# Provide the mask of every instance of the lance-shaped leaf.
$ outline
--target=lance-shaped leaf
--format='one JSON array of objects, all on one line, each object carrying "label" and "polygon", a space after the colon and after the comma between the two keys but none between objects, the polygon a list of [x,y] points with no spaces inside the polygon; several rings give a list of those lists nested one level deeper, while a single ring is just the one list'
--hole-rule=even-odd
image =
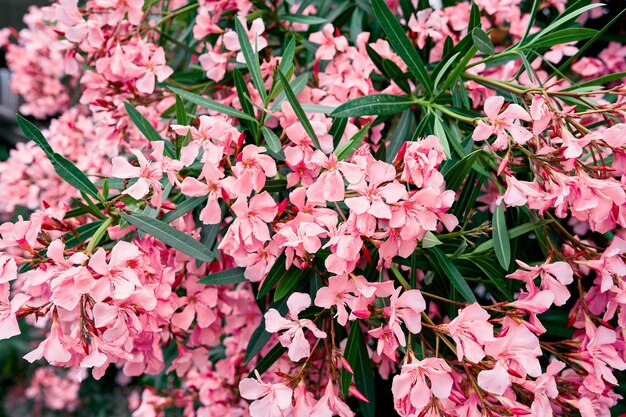
[{"label": "lance-shaped leaf", "polygon": [[[354,382],[356,387],[369,401],[368,403],[361,401],[359,403],[363,416],[368,417],[375,417],[375,386],[371,360],[368,353],[366,343],[360,327],[358,321],[351,323],[350,330],[344,353],[344,357],[348,362],[354,372]],[[353,376],[343,368],[341,376],[341,385],[343,397],[347,396],[351,381]]]},{"label": "lance-shaped leaf", "polygon": [[398,54],[407,65],[409,70],[423,86],[427,96],[432,96],[434,88],[423,61],[415,48],[407,36],[404,30],[387,5],[384,0],[372,0],[372,7],[376,17],[387,36],[391,46]]},{"label": "lance-shaped leaf", "polygon": [[494,46],[489,36],[479,27],[477,27],[472,30],[472,39],[478,50],[488,55],[493,55],[495,51],[494,50]]},{"label": "lance-shaped leaf", "polygon": [[[279,342],[266,354],[258,361],[255,367],[255,370],[262,374],[268,369],[282,356],[287,352],[287,348],[283,347]],[[249,379],[254,377],[254,370],[248,375]]]},{"label": "lance-shaped leaf", "polygon": [[178,230],[164,222],[139,213],[128,214],[121,211],[122,218],[130,224],[136,227],[140,230],[150,235],[169,246],[182,252],[198,260],[205,262],[209,262],[213,261],[214,257],[211,251],[200,242],[194,239],[189,235]]},{"label": "lance-shaped leaf", "polygon": [[457,162],[443,175],[446,182],[446,188],[455,191],[459,189],[465,179],[467,179],[469,173],[472,169],[482,150],[477,150],[462,158],[461,160]]},{"label": "lance-shaped leaf", "polygon": [[267,95],[259,63],[257,47],[253,49],[246,30],[238,18],[235,18],[234,21],[236,30],[242,53],[244,57],[249,72],[252,78],[253,83],[259,94],[262,101],[266,104]]},{"label": "lance-shaped leaf", "polygon": [[338,160],[343,160],[350,156],[362,143],[370,127],[370,124],[368,124],[361,129],[351,138],[349,140],[338,146],[335,152]]},{"label": "lance-shaped leaf", "polygon": [[302,278],[305,274],[306,270],[293,267],[286,271],[286,272],[280,280],[274,294],[274,301],[280,300],[288,295],[292,293],[294,288],[303,281],[307,280]]},{"label": "lance-shaped leaf", "polygon": [[494,211],[492,223],[494,229],[493,232],[493,238],[494,250],[498,261],[504,270],[508,270],[511,259],[511,252],[509,235],[504,212],[503,203],[500,203]]},{"label": "lance-shaped leaf", "polygon": [[371,115],[386,115],[399,113],[412,106],[414,102],[409,96],[401,96],[386,94],[375,94],[357,98],[349,101],[336,108],[330,115],[334,117],[357,117]]},{"label": "lance-shaped leaf", "polygon": [[243,268],[235,267],[207,275],[199,279],[198,283],[202,284],[217,285],[229,285],[243,282],[247,281],[244,275],[245,269]]},{"label": "lance-shaped leaf", "polygon": [[286,257],[283,252],[275,261],[273,265],[265,278],[260,286],[259,291],[256,298],[259,299],[268,293],[279,281],[286,273],[286,269],[285,265],[286,261]]},{"label": "lance-shaped leaf", "polygon": [[449,280],[453,286],[466,301],[470,303],[476,302],[476,299],[471,289],[452,261],[442,250],[437,247],[433,247],[426,250],[428,255],[428,260],[438,276],[442,279]]},{"label": "lance-shaped leaf", "polygon": [[196,94],[174,87],[168,87],[172,92],[188,101],[198,105],[206,109],[214,111],[241,119],[256,122],[256,119],[243,112],[242,112],[231,107],[214,101]]},{"label": "lance-shaped leaf", "polygon": [[44,152],[52,164],[56,172],[61,178],[79,191],[99,200],[101,199],[97,188],[86,175],[71,162],[53,150],[39,129],[33,124],[18,114],[16,117],[17,122],[25,136],[35,142]]},{"label": "lance-shaped leaf", "polygon": [[283,90],[293,110],[303,127],[305,131],[310,138],[317,149],[320,149],[319,141],[313,128],[297,98],[287,80],[282,72],[278,71],[276,73],[283,86]]},{"label": "lance-shaped leaf", "polygon": [[180,203],[177,203],[176,209],[164,214],[160,220],[166,223],[170,223],[174,220],[184,215],[200,205],[207,200],[207,196],[201,197],[189,197]]}]

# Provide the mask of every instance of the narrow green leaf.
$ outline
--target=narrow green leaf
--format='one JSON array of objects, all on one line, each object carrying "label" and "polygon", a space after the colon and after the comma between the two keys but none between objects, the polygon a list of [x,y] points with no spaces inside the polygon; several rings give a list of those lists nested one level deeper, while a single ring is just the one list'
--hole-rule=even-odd
[{"label": "narrow green leaf", "polygon": [[213,261],[214,257],[211,251],[200,242],[194,239],[190,236],[176,229],[164,222],[141,214],[135,213],[131,215],[121,211],[122,218],[130,224],[136,227],[140,230],[152,236],[158,240],[198,260],[205,262],[209,262]]},{"label": "narrow green leaf", "polygon": [[343,160],[350,156],[362,143],[368,132],[371,124],[368,124],[361,129],[351,138],[347,141],[337,147],[335,151],[338,160]]},{"label": "narrow green leaf", "polygon": [[[364,417],[375,417],[375,394],[376,390],[375,386],[371,360],[368,353],[364,337],[358,323],[354,321],[350,327],[350,331],[344,353],[344,357],[348,362],[354,372],[354,379],[356,388],[369,400],[369,403],[360,401],[359,404]],[[341,375],[341,380],[342,396],[347,397],[351,381],[353,376],[344,369]]]},{"label": "narrow green leaf", "polygon": [[427,96],[432,96],[434,88],[430,77],[426,70],[424,63],[414,46],[406,35],[405,31],[386,4],[384,0],[372,0],[372,7],[376,17],[387,36],[392,47],[404,61],[412,74],[416,77],[423,87]]},{"label": "narrow green leaf", "polygon": [[483,151],[479,149],[467,155],[455,164],[443,175],[446,182],[446,189],[450,189],[456,192],[460,187],[480,155],[480,153]]},{"label": "narrow green leaf", "polygon": [[[255,370],[259,372],[261,375],[275,363],[278,359],[284,355],[288,348],[283,347],[279,342],[273,348],[258,361],[255,367]],[[254,370],[247,376],[252,379],[255,375]]]},{"label": "narrow green leaf", "polygon": [[471,31],[475,28],[480,26],[481,24],[481,14],[480,10],[474,1],[472,0],[471,3],[471,8],[469,22],[468,30],[471,34]]},{"label": "narrow green leaf", "polygon": [[284,251],[276,260],[274,264],[263,281],[260,287],[256,298],[259,299],[266,295],[280,280],[284,276],[287,271],[285,266],[286,262],[286,257]]},{"label": "narrow green leaf", "polygon": [[506,272],[501,269],[493,260],[486,257],[472,257],[470,259],[484,274],[498,291],[504,296],[506,300],[511,301],[515,299],[505,284],[507,279],[505,276]]},{"label": "narrow green leaf", "polygon": [[73,233],[68,232],[61,237],[65,239],[64,241],[67,249],[73,248],[84,242],[88,239],[94,235],[94,234],[104,222],[104,220],[100,220],[82,225],[76,228]]},{"label": "narrow green leaf", "polygon": [[345,131],[348,122],[348,118],[335,118],[329,130],[329,134],[333,137],[333,143],[335,148],[337,147]]},{"label": "narrow green leaf", "polygon": [[450,258],[442,251],[437,247],[433,247],[425,251],[430,255],[427,259],[439,277],[445,280],[449,280],[454,287],[465,300],[470,303],[473,303],[477,301],[471,289]]},{"label": "narrow green leaf", "polygon": [[479,27],[475,27],[472,31],[472,38],[474,43],[478,50],[488,55],[493,55],[495,51],[494,50],[494,46],[491,40],[487,34]]},{"label": "narrow green leaf", "polygon": [[[556,31],[547,38],[541,39],[536,42],[532,43],[533,48],[539,48],[550,47],[556,45],[561,45],[566,43],[588,39],[593,37],[598,31],[593,29],[581,28],[568,28]],[[526,45],[524,48],[528,49]]]},{"label": "narrow green leaf", "polygon": [[587,11],[598,7],[602,7],[606,5],[602,3],[596,3],[594,4],[589,4],[583,7],[577,9],[568,13],[567,11],[562,14],[545,28],[533,36],[525,46],[532,46],[547,35],[554,31],[561,26],[576,18]]},{"label": "narrow green leaf", "polygon": [[277,74],[283,86],[284,92],[293,110],[303,127],[305,131],[311,139],[316,148],[320,149],[319,141],[305,113],[297,99],[296,95],[295,95],[283,73],[277,70]]},{"label": "narrow green leaf", "polygon": [[175,156],[173,149],[172,143],[160,136],[160,135],[151,123],[137,110],[129,103],[125,101],[124,105],[127,113],[133,123],[148,140],[153,141],[160,141],[164,142],[164,153],[173,159]]},{"label": "narrow green leaf", "polygon": [[434,117],[434,135],[438,138],[440,143],[447,158],[450,158],[451,154],[449,141],[441,120],[439,116]]},{"label": "narrow green leaf", "polygon": [[[295,78],[290,84],[293,92],[296,97],[303,91],[306,86],[309,77],[309,73],[303,73]],[[281,110],[281,106],[282,102],[286,99],[286,95],[282,88],[282,84],[280,82],[278,85],[277,91],[281,91],[277,95],[271,107],[272,110],[277,111]]]},{"label": "narrow green leaf", "polygon": [[285,74],[291,65],[292,65],[295,54],[296,41],[294,36],[292,36],[289,41],[282,55],[279,66],[279,71]]},{"label": "narrow green leaf", "polygon": [[276,134],[270,129],[264,126],[262,128],[262,132],[266,142],[270,150],[276,153],[280,152],[282,146],[280,140]]},{"label": "narrow green leaf", "polygon": [[[255,118],[254,108],[251,101],[251,96],[246,83],[243,78],[240,71],[237,69],[233,69],[233,79],[239,101],[243,111],[251,117]],[[250,122],[249,120],[242,120],[242,125],[256,138],[258,128],[257,123]]]},{"label": "narrow green leaf", "polygon": [[207,275],[199,279],[198,283],[202,284],[215,285],[228,285],[235,284],[248,281],[247,280],[244,275],[245,269],[241,268],[235,267]]},{"label": "narrow green leaf", "polygon": [[492,222],[494,229],[492,234],[494,245],[494,250],[498,261],[504,270],[508,270],[511,259],[510,241],[504,212],[503,203],[500,203],[495,209]]},{"label": "narrow green leaf", "polygon": [[16,117],[17,123],[26,137],[34,141],[44,152],[48,157],[55,153],[45,138],[40,130],[33,124],[23,117],[17,113]]},{"label": "narrow green leaf", "polygon": [[247,32],[238,18],[235,18],[234,21],[236,30],[242,53],[246,62],[248,70],[252,78],[253,83],[259,94],[264,104],[266,104],[267,96],[258,58],[258,53],[256,45],[253,46],[248,38]]},{"label": "narrow green leaf", "polygon": [[[513,228],[508,231],[509,239],[513,239],[534,231],[552,222],[552,220],[543,220],[538,222],[529,222]],[[478,256],[483,256],[478,253],[484,252],[490,249],[494,248],[494,243],[493,239],[490,239],[476,247],[472,254],[476,254]]]},{"label": "narrow green leaf", "polygon": [[385,70],[385,73],[388,74],[389,78],[395,82],[402,90],[408,94],[411,92],[411,88],[408,82],[408,74],[403,72],[396,63],[389,59],[382,59],[382,65]]},{"label": "narrow green leaf", "polygon": [[468,63],[474,56],[478,50],[476,45],[472,45],[469,50],[464,56],[462,60],[460,61],[448,75],[445,80],[441,88],[441,91],[445,91],[456,82],[457,79],[465,69]]},{"label": "narrow green leaf", "polygon": [[293,289],[304,279],[301,278],[305,275],[305,270],[293,266],[288,270],[287,270],[278,283],[276,290],[274,294],[274,301],[280,300],[292,293]]},{"label": "narrow green leaf", "polygon": [[458,53],[453,54],[442,66],[438,71],[436,69],[436,74],[434,84],[436,88],[440,83],[441,79],[445,74],[449,67],[456,62],[460,53],[456,52]]},{"label": "narrow green leaf", "polygon": [[306,24],[311,25],[317,25],[325,23],[329,20],[318,16],[313,16],[293,14],[288,14],[286,15],[280,16],[280,20],[285,20],[290,22]]},{"label": "narrow green leaf", "polygon": [[77,168],[74,164],[59,154],[55,153],[49,156],[49,158],[53,165],[57,174],[65,181],[78,190],[99,200],[100,198],[97,188],[81,170]]},{"label": "narrow green leaf", "polygon": [[406,109],[402,114],[397,124],[394,129],[387,149],[386,162],[391,163],[397,155],[404,142],[411,138],[410,130],[414,124],[414,117],[411,109]]},{"label": "narrow green leaf", "polygon": [[222,104],[201,96],[175,87],[168,87],[172,92],[184,99],[200,106],[206,109],[215,111],[224,114],[235,117],[239,119],[248,120],[256,123],[256,119],[244,113],[229,106]]},{"label": "narrow green leaf", "polygon": [[164,214],[160,220],[165,223],[170,223],[176,219],[184,215],[200,205],[207,200],[207,197],[188,197],[182,202],[177,204],[176,209]]},{"label": "narrow green leaf", "polygon": [[184,106],[184,104],[180,96],[177,95],[176,98],[175,108],[176,116],[176,120],[177,124],[182,125],[187,125],[188,123],[188,118],[186,110]]},{"label": "narrow green leaf", "polygon": [[369,115],[386,115],[399,113],[412,106],[414,102],[410,97],[385,94],[375,94],[356,98],[345,103],[336,108],[330,115],[334,117],[357,117]]}]

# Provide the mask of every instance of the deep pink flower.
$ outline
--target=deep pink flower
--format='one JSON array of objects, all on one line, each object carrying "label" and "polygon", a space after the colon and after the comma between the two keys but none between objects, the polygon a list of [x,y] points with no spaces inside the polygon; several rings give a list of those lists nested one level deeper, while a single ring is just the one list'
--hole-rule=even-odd
[{"label": "deep pink flower", "polygon": [[525,128],[516,123],[517,120],[532,121],[531,116],[520,106],[516,104],[510,104],[501,114],[500,111],[504,104],[504,98],[500,96],[496,96],[486,99],[484,106],[484,111],[488,118],[487,122],[480,120],[472,135],[473,141],[483,141],[487,139],[492,135],[496,135],[496,140],[492,145],[495,150],[502,150],[507,148],[509,135],[517,143],[522,145],[529,141],[533,135]]}]

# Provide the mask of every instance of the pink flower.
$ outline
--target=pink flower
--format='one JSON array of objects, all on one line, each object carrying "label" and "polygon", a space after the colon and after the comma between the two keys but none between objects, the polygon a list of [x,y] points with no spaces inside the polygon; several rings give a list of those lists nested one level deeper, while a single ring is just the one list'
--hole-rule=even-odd
[{"label": "pink flower", "polygon": [[535,267],[530,266],[521,261],[516,260],[517,264],[525,269],[520,269],[511,274],[507,275],[507,278],[512,278],[522,280],[527,284],[527,288],[529,292],[533,292],[534,287],[535,289],[534,278],[541,277],[541,290],[552,294],[554,298],[554,304],[561,307],[569,299],[570,294],[566,286],[573,282],[573,272],[569,264],[562,262],[549,263],[547,262],[542,265]]},{"label": "pink flower", "polygon": [[6,283],[16,279],[18,274],[17,273],[18,269],[14,258],[9,255],[4,253],[0,253],[0,284]]},{"label": "pink flower", "polygon": [[553,359],[548,366],[545,374],[538,377],[536,381],[526,384],[530,385],[534,395],[534,399],[531,406],[532,415],[539,417],[553,417],[553,410],[549,399],[556,399],[559,393],[555,379],[555,377],[558,373],[565,368],[565,363],[555,359]]},{"label": "pink flower", "polygon": [[326,338],[326,333],[318,329],[314,322],[309,319],[298,319],[298,314],[308,308],[311,304],[311,299],[308,294],[295,292],[288,299],[287,304],[289,312],[287,318],[283,318],[277,310],[272,308],[264,314],[266,331],[270,333],[276,333],[284,330],[285,332],[280,335],[279,340],[284,347],[288,347],[288,355],[291,360],[296,362],[310,355],[310,346],[304,335],[304,328],[308,329],[318,338]]},{"label": "pink flower", "polygon": [[202,171],[198,179],[191,177],[186,177],[181,184],[181,192],[185,195],[193,197],[207,196],[207,203],[205,207],[200,213],[199,219],[206,224],[217,224],[221,222],[222,218],[222,212],[219,204],[219,200],[222,196],[222,180],[225,174],[212,164],[208,162],[203,165]]},{"label": "pink flower", "polygon": [[494,339],[493,332],[493,325],[488,321],[490,316],[477,302],[459,310],[459,315],[447,325],[448,331],[455,342],[457,347],[457,357],[460,362],[465,357],[470,361],[474,363],[478,363],[486,356],[483,348],[486,342]]},{"label": "pink flower", "polygon": [[201,328],[207,328],[216,320],[217,316],[215,310],[218,300],[218,292],[216,288],[212,288],[202,284],[198,284],[190,280],[186,284],[187,295],[179,299],[179,305],[183,306],[183,310],[177,313],[172,316],[172,324],[184,330],[188,330],[195,318],[198,326]]},{"label": "pink flower", "polygon": [[162,47],[158,47],[152,54],[152,55],[143,65],[145,72],[141,78],[136,81],[137,91],[147,94],[153,94],[155,87],[155,80],[161,82],[168,78],[173,73],[173,69],[166,65],[164,51]]},{"label": "pink flower", "polygon": [[600,258],[587,261],[586,265],[597,272],[600,278],[600,291],[604,292],[614,287],[614,276],[619,277],[626,276],[626,264],[623,259],[623,255],[626,254],[626,241],[615,235],[611,243],[602,254]]},{"label": "pink flower", "polygon": [[[247,23],[244,16],[237,16],[243,26],[246,30],[247,36],[253,51],[258,52],[265,48],[268,44],[266,39],[260,35],[266,30],[262,19],[258,18],[253,21],[249,30],[247,28]],[[235,31],[227,31],[222,37],[225,48],[231,51],[240,51],[241,47],[239,42],[238,35]],[[242,52],[239,52],[237,56],[237,62],[245,63],[245,59]]]},{"label": "pink flower", "polygon": [[328,380],[324,394],[313,407],[311,411],[310,417],[326,417],[330,416],[349,417],[354,417],[355,413],[350,408],[347,404],[346,404],[338,397],[331,379]]},{"label": "pink flower", "polygon": [[90,292],[94,287],[97,284],[92,275],[83,264],[89,259],[87,255],[81,252],[77,252],[66,259],[64,255],[65,245],[58,239],[50,243],[48,248],[47,255],[53,262],[54,266],[49,267],[47,271],[55,275],[50,284],[50,288],[52,292],[51,301],[56,305],[70,311],[76,308],[82,295]]},{"label": "pink flower", "polygon": [[10,285],[7,283],[0,283],[0,340],[7,339],[20,334],[20,330],[16,316],[16,312],[30,299],[29,295],[17,293],[12,300],[9,299],[10,291]]},{"label": "pink flower", "polygon": [[344,178],[351,184],[357,184],[363,177],[363,173],[359,167],[353,164],[343,161],[338,161],[334,153],[327,156],[322,152],[317,149],[311,157],[310,162],[324,169],[315,182],[308,187],[307,192],[307,197],[312,200],[319,201],[328,201],[332,202],[344,200],[345,192]]},{"label": "pink flower", "polygon": [[417,34],[417,46],[423,49],[429,37],[436,42],[446,37],[445,32],[446,27],[441,17],[440,13],[429,8],[426,9],[418,11],[416,15],[411,15],[408,24],[409,29],[413,32]]},{"label": "pink flower", "polygon": [[316,51],[315,56],[316,60],[331,60],[335,55],[336,51],[344,52],[348,46],[348,40],[343,36],[334,37],[334,29],[333,25],[329,23],[322,28],[322,31],[313,33],[309,36],[309,42],[320,45]]},{"label": "pink flower", "polygon": [[626,370],[626,363],[618,352],[615,345],[618,339],[615,331],[603,326],[595,327],[590,324],[586,326],[588,341],[583,351],[589,361],[579,361],[586,371],[594,375],[597,380],[603,379],[609,383],[615,385],[619,383],[612,371],[617,370],[621,371]]},{"label": "pink flower", "polygon": [[406,142],[406,146],[403,160],[404,162],[404,167],[401,178],[404,181],[410,181],[421,189],[427,185],[434,188],[440,188],[443,184],[443,177],[437,169],[446,158],[442,147],[438,138],[434,135],[430,135],[425,138],[421,139],[416,142]]},{"label": "pink flower", "polygon": [[241,396],[246,399],[254,401],[250,405],[250,417],[283,417],[289,414],[292,408],[292,402],[293,390],[284,384],[280,383],[274,384],[263,382],[259,373],[256,369],[255,371],[256,379],[250,378],[243,379],[239,384],[239,391]]},{"label": "pink flower", "polygon": [[485,353],[497,360],[492,370],[484,370],[479,373],[477,381],[481,388],[498,395],[502,395],[511,384],[511,376],[508,370],[509,368],[524,378],[527,374],[535,378],[541,375],[541,367],[538,358],[542,353],[537,337],[522,324],[512,324],[504,330],[500,336],[485,342]]},{"label": "pink flower", "polygon": [[552,63],[557,64],[562,60],[564,56],[573,56],[578,52],[578,48],[575,46],[576,42],[570,42],[568,43],[560,44],[552,46],[551,49],[543,54],[544,58]]},{"label": "pink flower", "polygon": [[[410,354],[410,361],[402,366],[400,375],[397,375],[393,378],[392,389],[395,410],[402,416],[417,415],[429,405],[433,398],[433,396],[439,399],[446,399],[450,396],[453,383],[452,375],[450,375],[451,369],[444,359],[438,358],[426,358],[420,361]],[[429,383],[425,382],[428,378]]]},{"label": "pink flower", "polygon": [[421,313],[426,310],[426,306],[424,298],[419,290],[408,290],[399,295],[403,288],[398,287],[391,296],[390,301],[390,305],[384,308],[384,314],[389,318],[388,325],[393,331],[401,346],[406,346],[405,334],[401,327],[402,322],[410,332],[416,334],[420,332],[422,327],[421,322]]},{"label": "pink flower", "polygon": [[138,258],[142,255],[138,247],[132,244],[124,241],[118,241],[110,253],[110,258],[108,264],[106,261],[106,253],[103,248],[99,248],[89,261],[89,267],[102,276],[97,281],[92,293],[93,298],[97,301],[101,301],[110,296],[118,300],[124,300],[131,296],[133,292],[137,287],[141,287],[141,283],[134,268],[138,265]]},{"label": "pink flower", "polygon": [[151,204],[155,207],[160,207],[162,203],[162,188],[161,179],[163,174],[161,164],[156,162],[155,163],[149,162],[139,150],[131,149],[131,151],[136,157],[140,167],[132,166],[125,157],[116,157],[112,159],[112,165],[111,175],[115,177],[124,179],[137,178],[136,182],[124,191],[124,194],[128,194],[135,199],[139,200],[146,196],[152,188],[153,194],[151,200]]},{"label": "pink flower", "polygon": [[484,105],[484,110],[488,118],[487,122],[480,120],[473,133],[472,137],[474,141],[483,141],[487,139],[492,135],[496,135],[496,140],[493,144],[493,148],[497,150],[505,150],[508,146],[508,139],[509,134],[515,142],[522,145],[532,138],[533,134],[515,122],[518,120],[531,121],[531,116],[520,106],[516,104],[510,104],[501,114],[500,111],[504,103],[504,98],[500,96],[495,96],[487,99]]},{"label": "pink flower", "polygon": [[345,274],[329,277],[329,286],[320,288],[317,293],[314,304],[319,307],[329,309],[334,305],[337,312],[335,315],[339,324],[345,326],[348,320],[349,316],[346,306],[350,306],[352,301],[356,298],[352,293],[356,290],[355,281],[351,279]]},{"label": "pink flower", "polygon": [[253,145],[248,145],[243,148],[241,153],[237,155],[237,164],[231,169],[236,178],[230,188],[236,196],[248,196],[254,191],[259,192],[265,185],[266,177],[274,177],[277,173],[275,161],[269,156],[264,154],[267,149]]},{"label": "pink flower", "polygon": [[530,114],[532,118],[533,122],[533,134],[536,135],[543,133],[552,121],[552,112],[546,104],[544,98],[536,94],[533,98],[530,108]]},{"label": "pink flower", "polygon": [[24,356],[24,358],[31,363],[43,357],[50,363],[62,365],[70,361],[72,356],[62,341],[63,335],[59,325],[55,320],[52,324],[48,337],[40,343],[38,347]]}]

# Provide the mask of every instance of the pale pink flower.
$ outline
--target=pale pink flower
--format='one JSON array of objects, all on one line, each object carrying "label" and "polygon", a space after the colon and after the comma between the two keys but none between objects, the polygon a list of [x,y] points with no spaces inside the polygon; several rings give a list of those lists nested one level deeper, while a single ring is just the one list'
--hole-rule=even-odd
[{"label": "pale pink flower", "polygon": [[555,359],[550,362],[545,373],[538,377],[535,381],[526,383],[531,387],[534,394],[534,398],[531,407],[532,415],[538,417],[553,417],[553,410],[549,399],[556,399],[559,393],[555,379],[556,375],[566,367],[565,363]]},{"label": "pale pink flower", "polygon": [[289,414],[292,409],[292,402],[293,390],[284,384],[280,383],[273,384],[264,382],[256,369],[255,371],[256,379],[250,378],[243,379],[239,384],[239,391],[241,396],[246,399],[254,401],[250,405],[250,413],[251,417],[283,417]]},{"label": "pale pink flower", "polygon": [[552,112],[548,106],[547,106],[543,97],[539,95],[534,95],[530,108],[530,115],[533,121],[533,134],[536,135],[543,133],[550,124],[552,120]]},{"label": "pale pink flower", "polygon": [[10,285],[7,283],[0,283],[0,340],[7,339],[20,334],[21,333],[16,316],[17,311],[31,298],[28,294],[18,293],[14,295],[13,299],[9,300],[10,292]]},{"label": "pale pink flower", "polygon": [[[417,415],[429,405],[434,397],[441,399],[446,399],[450,396],[453,383],[451,374],[451,369],[444,359],[438,358],[426,358],[420,361],[410,355],[410,361],[402,366],[400,375],[397,375],[393,378],[392,389],[395,410],[402,416]],[[427,378],[429,383],[425,382]]]},{"label": "pale pink flower", "polygon": [[402,288],[398,287],[391,296],[389,306],[384,307],[384,313],[388,318],[388,325],[393,331],[401,346],[406,346],[405,334],[400,325],[404,324],[409,332],[416,334],[420,332],[422,327],[421,322],[421,313],[426,310],[426,306],[424,298],[419,290],[411,290],[405,291],[400,295]]},{"label": "pale pink flower", "polygon": [[134,244],[123,241],[118,241],[110,252],[109,262],[106,261],[106,251],[101,247],[94,253],[89,261],[89,267],[102,276],[97,281],[92,293],[93,298],[97,301],[101,301],[110,296],[118,300],[124,300],[131,296],[137,287],[141,287],[142,285],[135,269],[139,264],[140,250]]},{"label": "pale pink flower", "polygon": [[434,42],[436,42],[442,39],[446,36],[444,31],[445,27],[444,23],[438,11],[434,11],[429,8],[418,11],[415,15],[411,15],[408,24],[409,29],[417,34],[417,46],[423,49],[429,36]]},{"label": "pale pink flower", "polygon": [[404,165],[401,178],[404,181],[410,181],[421,189],[427,185],[434,188],[440,188],[443,183],[443,177],[437,169],[446,158],[442,147],[438,138],[432,134],[415,142],[406,142],[405,152],[403,157]]},{"label": "pale pink flower", "polygon": [[318,338],[325,338],[327,335],[316,326],[314,322],[309,319],[299,319],[298,314],[308,308],[311,304],[311,299],[308,294],[295,292],[288,299],[287,304],[289,312],[287,318],[283,318],[277,310],[272,308],[265,313],[265,329],[270,333],[275,333],[285,331],[279,337],[279,341],[284,347],[288,347],[288,355],[291,360],[296,362],[310,355],[310,345],[304,334],[304,328],[309,330]]},{"label": "pale pink flower", "polygon": [[332,60],[337,51],[344,52],[348,47],[348,40],[343,36],[336,36],[335,38],[333,25],[329,23],[324,26],[321,31],[313,33],[309,36],[309,42],[320,45],[316,51],[315,56],[316,60]]},{"label": "pale pink flower", "polygon": [[501,114],[500,111],[504,104],[504,98],[500,96],[495,96],[487,99],[484,105],[484,110],[487,117],[487,122],[480,120],[473,133],[472,137],[474,141],[483,141],[487,139],[492,135],[496,135],[496,140],[492,145],[495,150],[502,150],[508,148],[508,140],[509,136],[517,143],[522,145],[529,141],[532,137],[532,133],[517,123],[518,120],[531,121],[531,116],[520,106],[516,104],[510,104]]},{"label": "pale pink flower", "polygon": [[235,178],[234,184],[230,187],[233,193],[237,196],[248,196],[254,191],[259,192],[265,185],[266,177],[274,177],[277,173],[276,164],[273,158],[264,154],[267,149],[253,145],[246,145],[237,156],[237,163],[232,169]]},{"label": "pale pink flower", "polygon": [[313,407],[311,411],[310,417],[326,417],[330,416],[349,417],[354,417],[355,413],[351,410],[349,406],[340,399],[335,391],[334,384],[332,383],[332,379],[329,379],[324,394]]},{"label": "pale pink flower", "polygon": [[4,253],[0,253],[0,284],[3,284],[12,281],[16,279],[18,275],[18,269],[14,257]]},{"label": "pale pink flower", "polygon": [[132,166],[125,157],[116,157],[112,159],[112,165],[111,175],[117,178],[128,179],[137,178],[136,182],[125,190],[124,193],[129,195],[135,199],[139,200],[146,196],[152,188],[153,194],[151,200],[151,204],[155,207],[160,207],[162,203],[162,192],[163,188],[160,181],[163,175],[161,164],[157,162],[149,162],[139,150],[131,149],[131,152],[136,156],[139,166]]},{"label": "pale pink flower", "polygon": [[486,356],[483,348],[486,342],[494,339],[493,332],[493,325],[488,321],[490,317],[488,312],[483,309],[477,302],[459,310],[459,315],[446,326],[457,347],[457,357],[460,362],[464,357],[474,363],[478,363]]},{"label": "pale pink flower", "polygon": [[[268,44],[266,39],[262,35],[265,30],[265,26],[261,18],[254,19],[249,30],[247,24],[245,16],[237,16],[245,29],[247,34],[247,36],[253,51],[258,52],[265,48]],[[239,42],[238,35],[235,31],[227,31],[222,37],[225,48],[233,52],[242,50]],[[245,63],[245,59],[242,52],[237,53],[237,62]]]},{"label": "pale pink flower", "polygon": [[24,356],[24,358],[31,363],[43,357],[50,363],[62,365],[70,361],[72,356],[70,352],[65,345],[62,340],[64,336],[59,325],[55,320],[52,324],[48,337],[40,343],[38,347]]},{"label": "pale pink flower", "polygon": [[137,90],[146,94],[152,94],[154,91],[156,81],[161,82],[173,74],[173,69],[166,64],[165,53],[162,47],[158,47],[152,54],[152,55],[144,64],[143,62],[144,74],[136,81]]},{"label": "pale pink flower", "polygon": [[573,272],[571,267],[566,263],[561,261],[552,263],[547,262],[542,265],[534,267],[516,259],[517,264],[523,268],[516,271],[508,275],[507,278],[519,279],[525,282],[529,291],[532,292],[535,287],[534,278],[541,277],[541,290],[553,294],[554,304],[561,307],[570,298],[570,293],[566,286],[573,282]]},{"label": "pale pink flower", "polygon": [[363,177],[363,172],[357,165],[343,161],[338,161],[334,154],[326,155],[317,149],[311,157],[310,162],[324,169],[315,182],[308,187],[307,192],[307,199],[318,201],[328,201],[332,202],[344,200],[345,192],[344,178],[351,184],[357,184]]},{"label": "pale pink flower", "polygon": [[329,286],[320,288],[317,293],[314,304],[319,307],[330,309],[333,305],[337,311],[335,315],[339,324],[345,326],[348,320],[349,316],[346,306],[350,306],[352,302],[356,297],[353,294],[356,289],[354,280],[350,279],[348,275],[344,274],[330,277],[328,281]]},{"label": "pale pink flower", "polygon": [[207,196],[207,203],[204,209],[200,212],[199,219],[206,224],[217,224],[221,222],[222,218],[222,212],[219,204],[219,200],[223,195],[222,180],[225,174],[213,164],[208,162],[203,165],[202,171],[198,179],[191,177],[186,177],[181,184],[181,192],[185,195],[193,197]]},{"label": "pale pink flower", "polygon": [[578,48],[575,46],[576,42],[570,42],[568,43],[560,44],[552,46],[549,51],[545,52],[543,55],[545,59],[557,65],[565,56],[570,56],[574,55],[578,52]]}]

